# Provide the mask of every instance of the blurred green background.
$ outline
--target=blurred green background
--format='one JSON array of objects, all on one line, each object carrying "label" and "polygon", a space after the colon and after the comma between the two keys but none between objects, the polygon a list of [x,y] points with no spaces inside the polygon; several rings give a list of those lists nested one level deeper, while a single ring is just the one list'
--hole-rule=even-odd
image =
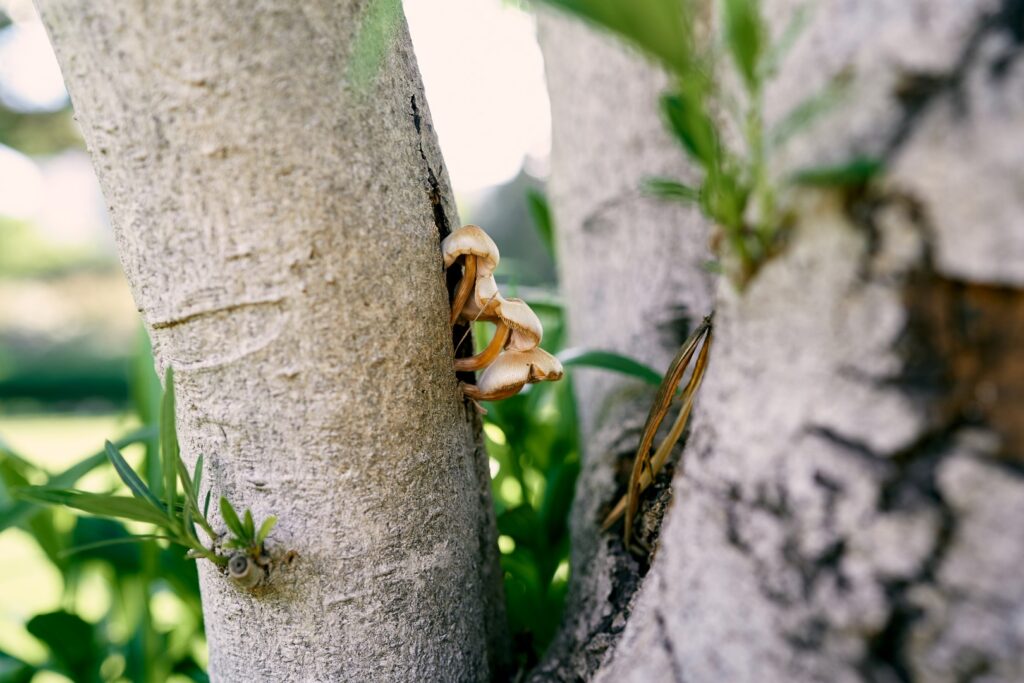
[{"label": "blurred green background", "polygon": [[[118,543],[148,529],[29,505],[14,498],[13,491],[24,484],[58,483],[94,491],[115,491],[120,482],[99,452],[105,439],[122,439],[131,464],[144,473],[150,460],[159,389],[145,335],[119,264],[101,196],[41,24],[27,0],[0,0],[0,558],[0,682],[205,680],[206,651],[194,564],[158,542]],[[564,333],[556,292],[550,234],[541,187],[549,136],[542,70],[531,18],[512,4],[496,0],[458,0],[441,17],[423,0],[405,3],[437,126],[464,221],[484,225],[502,248],[502,292],[530,300],[545,324],[545,348],[557,353]],[[535,386],[516,398],[490,405],[485,427],[498,518],[510,624],[519,666],[534,664],[555,631],[569,575],[566,519],[579,460],[570,382]],[[455,66],[448,39],[425,22],[450,23],[452,11],[478,26],[469,38],[487,43],[495,61]],[[463,93],[487,87],[503,69],[523,83],[503,88],[515,106],[499,106],[478,96],[469,107]],[[518,117],[516,128],[534,132],[518,140],[505,120],[484,121],[474,106]],[[475,130],[456,115],[506,132],[488,139],[489,156],[478,153],[488,129]],[[487,342],[488,329],[478,325],[477,343]]]}]

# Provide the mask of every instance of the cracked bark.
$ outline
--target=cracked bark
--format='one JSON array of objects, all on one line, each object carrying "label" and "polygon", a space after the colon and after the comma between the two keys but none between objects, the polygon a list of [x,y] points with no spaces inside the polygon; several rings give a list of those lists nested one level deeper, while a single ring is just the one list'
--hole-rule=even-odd
[{"label": "cracked bark", "polygon": [[55,47],[111,211],[122,261],[161,365],[177,369],[179,436],[188,459],[204,453],[213,490],[261,517],[274,513],[279,519],[272,547],[297,550],[298,558],[257,595],[240,592],[206,562],[200,565],[211,675],[216,680],[485,680],[498,673],[504,641],[489,480],[475,412],[464,404],[451,366],[452,350],[439,242],[457,218],[403,19],[368,94],[353,92],[345,73],[365,2],[236,3],[40,0],[41,12]]},{"label": "cracked bark", "polygon": [[[1020,352],[1024,345],[1024,203],[1018,190],[1024,183],[1024,57],[1024,4],[1016,0],[871,0],[860,3],[822,1],[767,94],[769,120],[777,120],[843,70],[853,73],[853,95],[843,107],[789,144],[775,170],[780,176],[800,166],[839,163],[857,154],[886,156],[889,170],[877,189],[854,196],[808,195],[800,198],[797,223],[785,251],[765,267],[742,295],[721,283],[716,296],[716,341],[685,453],[685,473],[673,479],[674,496],[647,575],[616,554],[616,538],[596,533],[600,509],[614,499],[617,456],[630,457],[645,401],[610,389],[581,391],[587,452],[573,517],[575,592],[557,646],[534,680],[661,681],[775,680],[1008,681],[1024,679],[1024,579],[1018,569],[1024,550],[1017,522],[1024,513],[1024,375]],[[641,165],[645,140],[662,140],[620,102],[644,108],[635,86],[613,80],[627,75],[657,91],[657,79],[615,70],[605,40],[577,35],[585,29],[547,22],[544,37],[554,120],[553,202],[563,241],[577,257],[563,266],[575,342],[600,347],[612,334],[624,340],[619,349],[658,362],[649,345],[662,339],[651,322],[671,309],[663,299],[664,281],[684,285],[680,252],[660,244],[637,259],[639,247],[608,243],[618,226],[607,218],[598,230],[583,231],[587,208],[601,203],[578,188],[611,198],[623,191],[599,171],[604,167]],[[776,30],[785,24],[800,2],[769,0],[764,4]],[[648,234],[635,228],[642,210],[621,216],[622,232],[641,242]],[[605,268],[597,300],[580,274]],[[591,80],[590,63],[612,74],[607,83]],[[616,319],[615,330],[598,329],[597,316]],[[580,89],[560,96],[571,73]],[[630,287],[637,278],[652,286],[639,291]]]}]

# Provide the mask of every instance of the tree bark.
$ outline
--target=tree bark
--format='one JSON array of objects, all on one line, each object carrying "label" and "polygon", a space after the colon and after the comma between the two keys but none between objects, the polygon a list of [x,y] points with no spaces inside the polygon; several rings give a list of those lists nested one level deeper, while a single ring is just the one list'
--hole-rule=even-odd
[{"label": "tree bark", "polygon": [[[1024,176],[1024,59],[1024,7],[1017,1],[834,2],[820,2],[778,77],[767,89],[769,120],[776,121],[843,70],[853,75],[852,95],[834,113],[789,144],[774,172],[780,177],[801,166],[840,163],[860,154],[883,158],[888,171],[868,193],[816,192],[801,197],[788,243],[742,293],[721,282],[716,297],[716,340],[684,455],[686,467],[673,481],[674,495],[650,570],[624,611],[602,592],[567,617],[567,629],[595,615],[624,613],[578,647],[572,667],[545,672],[537,678],[613,681],[922,680],[1015,681],[1024,677],[1024,574],[1024,537],[1018,527],[1024,508],[1024,365],[1024,232],[1021,228]],[[588,451],[574,521],[575,543],[591,548],[601,505],[608,505],[615,462]],[[620,562],[598,558],[583,570],[592,586],[629,584]],[[777,36],[800,2],[772,0],[763,3]],[[615,282],[608,284],[611,310],[640,306],[642,298]],[[549,70],[574,68],[551,43],[545,42]],[[553,105],[556,149],[565,142],[565,111]],[[587,111],[601,95],[597,88],[579,93],[574,108]],[[583,149],[603,144],[603,134],[577,141]],[[580,301],[569,296],[570,321]]]},{"label": "tree bark", "polygon": [[205,455],[214,497],[224,494],[237,506],[280,518],[271,542],[276,552],[296,550],[298,559],[273,574],[270,586],[251,594],[238,589],[209,563],[200,562],[211,676],[216,680],[486,680],[501,660],[504,627],[487,469],[476,418],[457,387],[439,242],[457,219],[403,18],[386,37],[383,64],[364,93],[349,79],[353,45],[369,6],[358,0],[242,3],[39,0],[111,211],[123,265],[152,339],[158,363],[176,370],[179,435],[187,458]]},{"label": "tree bark", "polygon": [[[712,280],[702,266],[709,257],[706,227],[697,210],[644,195],[639,188],[647,177],[680,177],[692,173],[659,119],[657,101],[668,82],[662,73],[610,37],[564,16],[543,12],[539,23],[552,109],[553,143],[549,193],[555,218],[562,294],[567,306],[570,344],[619,352],[664,371],[692,328],[712,309]],[[573,377],[585,453],[571,517],[572,571],[565,622],[543,663],[533,674],[535,680],[588,678],[625,624],[629,601],[638,584],[640,567],[615,535],[599,534],[596,522],[616,495],[625,491],[622,466],[634,453],[655,390],[638,381],[606,372],[577,369]]]}]

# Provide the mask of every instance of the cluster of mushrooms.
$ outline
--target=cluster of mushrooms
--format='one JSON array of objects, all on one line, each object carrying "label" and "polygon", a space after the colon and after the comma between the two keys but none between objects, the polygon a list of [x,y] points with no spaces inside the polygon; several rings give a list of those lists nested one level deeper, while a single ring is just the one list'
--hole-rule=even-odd
[{"label": "cluster of mushrooms", "polygon": [[464,394],[475,401],[491,401],[505,399],[518,393],[526,384],[559,379],[564,375],[561,363],[553,356],[539,347],[543,332],[541,322],[529,306],[520,299],[503,297],[498,290],[493,274],[499,262],[499,252],[493,240],[478,226],[468,225],[455,230],[442,241],[442,249],[445,268],[451,268],[461,261],[463,272],[452,303],[450,323],[483,321],[495,324],[495,333],[486,348],[473,357],[455,359],[455,371],[482,371],[475,385],[461,383]]}]

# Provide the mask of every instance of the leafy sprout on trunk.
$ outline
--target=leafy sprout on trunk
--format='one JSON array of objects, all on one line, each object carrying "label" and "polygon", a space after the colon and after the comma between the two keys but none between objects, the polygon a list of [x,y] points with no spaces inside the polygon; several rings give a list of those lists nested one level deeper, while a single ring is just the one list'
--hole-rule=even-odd
[{"label": "leafy sprout on trunk", "polygon": [[[765,89],[808,21],[807,5],[797,9],[777,39],[773,41],[758,0],[718,0],[711,4],[720,11],[721,35],[695,31],[698,13],[696,0],[640,0],[624,3],[619,0],[541,0],[547,4],[561,8],[619,36],[659,63],[671,76],[669,89],[661,98],[660,107],[668,129],[699,172],[699,181],[691,184],[668,178],[649,179],[644,188],[655,196],[696,205],[715,227],[711,245],[719,258],[712,270],[725,273],[740,289],[755,275],[759,267],[781,248],[791,217],[793,190],[799,187],[863,187],[883,169],[875,159],[859,157],[849,162],[821,168],[807,168],[780,177],[773,163],[775,154],[786,142],[834,108],[846,95],[850,79],[848,72],[840,72],[830,83],[769,126],[764,117]],[[739,86],[737,94],[723,88],[721,62],[730,61]],[[739,136],[727,135],[727,129],[739,131]],[[738,136],[739,145],[726,143]]]},{"label": "leafy sprout on trunk", "polygon": [[[16,492],[24,500],[40,504],[61,505],[95,516],[149,524],[156,527],[157,533],[136,535],[110,541],[114,543],[135,542],[156,538],[185,547],[190,558],[204,558],[227,570],[235,579],[236,557],[242,556],[266,567],[264,543],[277,521],[274,516],[267,517],[257,529],[251,511],[246,509],[241,519],[226,498],[220,497],[220,511],[228,530],[228,534],[217,534],[209,520],[210,489],[200,501],[203,471],[203,456],[199,456],[191,473],[182,460],[176,432],[173,370],[169,367],[166,373],[159,428],[160,497],[154,492],[125,459],[119,448],[108,440],[103,451],[132,496],[127,496],[48,486],[23,487]],[[219,550],[235,551],[233,556],[222,554]],[[206,537],[200,538],[199,531]]]}]

